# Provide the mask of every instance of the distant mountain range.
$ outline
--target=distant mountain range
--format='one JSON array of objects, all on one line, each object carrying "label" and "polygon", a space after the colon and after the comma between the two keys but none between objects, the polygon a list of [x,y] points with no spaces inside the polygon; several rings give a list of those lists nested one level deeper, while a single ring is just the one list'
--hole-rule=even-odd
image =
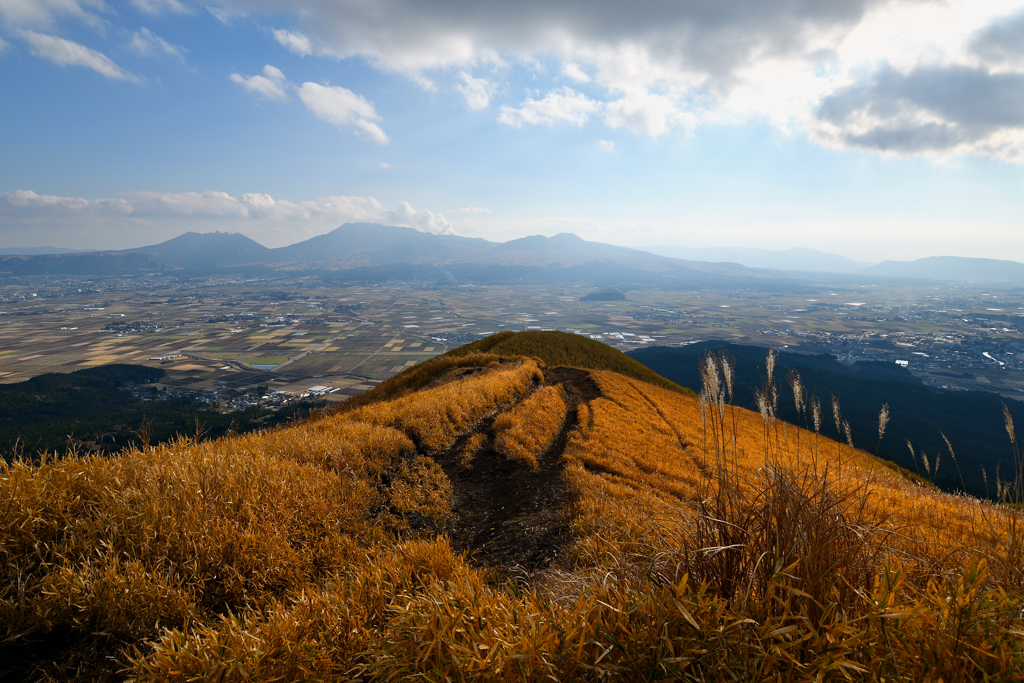
[{"label": "distant mountain range", "polygon": [[996,281],[1024,283],[1024,264],[1015,261],[948,256],[926,257],[913,261],[886,261],[860,271],[865,274],[887,277],[967,281]]},{"label": "distant mountain range", "polygon": [[59,247],[44,246],[42,247],[26,247],[0,248],[0,256],[15,255],[43,255],[58,254],[89,253],[95,252],[98,250],[84,249],[79,250]]},{"label": "distant mountain range", "polygon": [[187,272],[231,271],[238,272],[315,271],[349,281],[417,280],[462,283],[513,282],[586,282],[599,286],[626,284],[669,286],[759,286],[771,279],[773,287],[803,287],[812,279],[873,280],[899,278],[1024,283],[1024,263],[956,257],[934,257],[908,262],[887,261],[871,267],[838,255],[804,248],[775,251],[741,248],[706,248],[662,247],[641,250],[586,241],[568,232],[549,237],[535,235],[497,244],[483,239],[425,233],[409,228],[350,222],[332,231],[289,246],[270,249],[239,233],[188,233],[156,245],[118,251],[59,254],[53,246],[18,250],[22,255],[0,255],[0,275],[109,275],[180,271]]},{"label": "distant mountain range", "polygon": [[423,280],[462,283],[513,282],[589,282],[599,286],[623,283],[698,286],[763,282],[772,275],[738,265],[689,262],[636,250],[587,241],[568,233],[552,237],[532,236],[499,244],[478,238],[430,234],[407,228],[372,224],[346,224],[328,233],[285,247],[269,249],[240,234],[218,232],[203,234],[190,232],[160,244],[128,250],[88,254],[17,256],[0,256],[0,272],[15,275],[86,274],[90,266],[96,274],[137,273],[141,271],[185,272],[258,270],[263,272],[286,271],[315,271],[349,281]]},{"label": "distant mountain range", "polygon": [[668,245],[666,246],[646,247],[642,250],[682,259],[710,262],[730,262],[753,268],[761,268],[793,271],[847,273],[861,270],[871,265],[865,262],[858,262],[839,255],[801,247],[777,251],[740,247],[724,247],[696,248]]}]

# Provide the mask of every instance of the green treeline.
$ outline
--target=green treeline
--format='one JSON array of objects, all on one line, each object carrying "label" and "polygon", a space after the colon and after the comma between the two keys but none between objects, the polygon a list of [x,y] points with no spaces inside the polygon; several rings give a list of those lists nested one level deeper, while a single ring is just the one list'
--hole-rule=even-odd
[{"label": "green treeline", "polygon": [[[161,379],[165,373],[162,369],[133,365],[115,364],[66,373],[48,373],[16,384],[0,385],[0,448],[7,462],[18,455],[34,457],[43,452],[63,453],[72,448],[112,453],[131,445],[140,445],[146,437],[151,445],[169,441],[181,436],[215,438],[232,431],[243,432],[271,426],[308,412],[314,405],[302,403],[278,411],[257,407],[226,414],[211,410],[206,403],[187,397],[160,397],[155,388],[145,386]],[[152,395],[152,401],[134,396],[129,389],[140,385],[143,395]]]}]

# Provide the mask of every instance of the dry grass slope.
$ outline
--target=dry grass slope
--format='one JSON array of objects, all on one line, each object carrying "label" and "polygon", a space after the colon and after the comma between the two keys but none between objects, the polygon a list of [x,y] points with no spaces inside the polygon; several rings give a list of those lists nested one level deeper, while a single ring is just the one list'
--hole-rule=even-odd
[{"label": "dry grass slope", "polygon": [[591,372],[602,396],[580,405],[563,456],[573,502],[573,545],[561,564],[519,583],[499,583],[455,553],[442,532],[453,492],[432,456],[495,415],[525,411],[523,397],[549,396],[536,362],[488,359],[460,377],[437,375],[419,390],[277,431],[197,444],[182,442],[105,459],[73,456],[36,466],[17,464],[0,471],[0,620],[14,644],[23,635],[113,633],[124,649],[111,651],[125,669],[91,673],[140,681],[360,680],[539,680],[1006,681],[1024,678],[1024,550],[1024,517],[1018,508],[947,495],[910,482],[865,453],[719,401],[721,392],[694,398],[610,371]]},{"label": "dry grass slope", "polygon": [[495,442],[495,449],[507,457],[535,469],[538,467],[537,458],[548,449],[565,420],[567,409],[564,393],[560,386],[548,386],[539,389],[530,396],[499,416],[494,422]]}]

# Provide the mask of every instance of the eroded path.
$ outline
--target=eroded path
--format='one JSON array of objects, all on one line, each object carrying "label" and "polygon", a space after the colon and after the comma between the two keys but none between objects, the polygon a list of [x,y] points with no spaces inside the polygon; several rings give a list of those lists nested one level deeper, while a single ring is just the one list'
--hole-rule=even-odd
[{"label": "eroded path", "polygon": [[[533,571],[547,567],[558,557],[569,538],[569,491],[562,474],[564,467],[562,456],[570,431],[577,425],[577,406],[600,396],[600,391],[585,369],[558,367],[546,373],[546,384],[563,384],[569,405],[566,419],[547,451],[538,458],[538,467],[535,471],[494,451],[491,430],[495,417],[484,420],[474,431],[459,438],[452,448],[434,456],[451,481],[453,497],[453,519],[447,531],[455,549],[467,552],[474,563],[493,568],[504,574]],[[473,458],[471,469],[459,466],[459,455],[473,434],[487,434],[487,440]]]}]

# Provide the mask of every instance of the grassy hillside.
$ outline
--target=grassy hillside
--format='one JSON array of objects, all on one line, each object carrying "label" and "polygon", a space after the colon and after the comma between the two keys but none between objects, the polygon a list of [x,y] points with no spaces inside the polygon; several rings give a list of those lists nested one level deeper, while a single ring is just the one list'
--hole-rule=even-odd
[{"label": "grassy hillside", "polygon": [[673,391],[692,396],[696,395],[693,391],[664,378],[620,351],[602,343],[577,335],[553,331],[528,331],[519,333],[506,331],[470,343],[403,371],[386,382],[339,405],[332,412],[345,412],[420,389],[444,376],[490,363],[522,357],[538,358],[549,368],[564,366],[598,370],[611,370]]},{"label": "grassy hillside", "polygon": [[[53,680],[525,681],[766,680],[1009,681],[1024,677],[1024,513],[1020,505],[998,505],[920,487],[853,447],[727,403],[720,366],[706,370],[700,400],[614,371],[542,368],[534,359],[496,356],[504,337],[488,350],[455,357],[423,384],[400,378],[389,397],[273,431],[124,451],[119,457],[72,456],[40,464],[16,463],[0,470],[0,660],[0,678]],[[1008,484],[1006,500],[1020,500],[1020,469]]]},{"label": "grassy hillside", "polygon": [[523,356],[540,358],[548,367],[567,366],[598,370],[608,370],[641,380],[664,388],[693,396],[694,392],[662,377],[620,351],[598,341],[579,335],[553,331],[527,331],[519,333],[504,332],[482,339],[449,352],[453,357],[482,352],[506,356]]},{"label": "grassy hillside", "polygon": [[[797,416],[791,385],[784,380],[789,367],[799,372],[804,394],[816,394],[826,403],[835,395],[839,400],[843,419],[849,423],[854,444],[872,451],[910,471],[923,472],[922,454],[933,461],[937,453],[944,462],[936,474],[935,483],[949,491],[965,489],[975,496],[995,496],[995,471],[1012,472],[1014,452],[1004,426],[1003,403],[1017,423],[1024,423],[1024,404],[987,392],[948,392],[929,387],[905,370],[891,363],[858,363],[846,367],[828,355],[804,355],[782,352],[778,356],[779,394],[778,416],[790,423],[809,425],[807,414]],[[713,342],[679,348],[657,347],[638,349],[629,355],[653,370],[679,383],[700,385],[699,359],[707,350],[726,351],[736,359],[735,404],[757,410],[755,390],[761,386],[765,372],[766,348]],[[884,438],[879,442],[877,435],[878,415],[883,404],[889,405],[889,420]],[[822,434],[842,439],[830,414],[821,425]],[[944,435],[953,449],[959,466],[954,466]],[[911,442],[918,457],[913,458],[906,442]]]}]

